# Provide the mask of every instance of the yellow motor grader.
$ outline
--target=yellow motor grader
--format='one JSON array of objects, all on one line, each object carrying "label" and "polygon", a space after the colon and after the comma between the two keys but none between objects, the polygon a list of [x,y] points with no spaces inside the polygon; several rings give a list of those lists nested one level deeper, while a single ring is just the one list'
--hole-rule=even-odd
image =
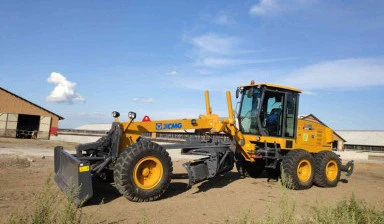
[{"label": "yellow motor grader", "polygon": [[[300,90],[273,84],[255,84],[252,80],[251,84],[238,87],[236,93],[236,98],[240,99],[237,113],[233,109],[230,91],[226,92],[228,108],[228,118],[221,118],[212,112],[210,105],[208,91],[205,92],[206,114],[193,119],[149,121],[145,119],[141,122],[135,121],[136,115],[133,111],[128,113],[128,122],[119,122],[119,112],[111,113],[115,119],[107,135],[95,142],[78,145],[76,149],[76,154],[69,154],[60,146],[55,147],[54,156],[55,182],[64,192],[71,193],[70,188],[79,190],[76,198],[76,202],[86,201],[93,196],[93,178],[98,177],[113,180],[118,191],[128,199],[137,202],[158,200],[167,189],[172,177],[173,165],[167,149],[180,148],[182,153],[187,154],[202,155],[201,159],[194,160],[183,164],[188,174],[189,180],[189,186],[201,181],[213,178],[219,174],[232,170],[235,164],[239,173],[243,176],[257,177],[264,171],[272,174],[283,172],[285,176],[291,180],[289,187],[297,190],[310,188],[314,184],[321,187],[335,187],[339,181],[341,171],[347,172],[347,176],[352,174],[354,166],[353,161],[349,161],[346,165],[342,165],[339,156],[332,151],[333,131],[328,127],[314,122],[298,119],[298,110]],[[166,132],[191,129],[198,133],[212,136],[206,140],[198,140],[191,138],[180,144],[159,145],[147,138],[142,138],[142,133]],[[221,141],[214,137],[219,133],[227,135],[230,141]]]}]

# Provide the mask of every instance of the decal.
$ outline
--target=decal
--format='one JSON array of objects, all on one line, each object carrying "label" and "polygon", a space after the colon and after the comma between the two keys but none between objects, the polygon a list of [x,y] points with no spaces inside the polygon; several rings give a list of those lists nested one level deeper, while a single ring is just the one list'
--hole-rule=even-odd
[{"label": "decal", "polygon": [[90,170],[90,167],[88,166],[80,166],[79,168],[79,172],[86,172]]},{"label": "decal", "polygon": [[182,128],[182,124],[181,122],[179,123],[156,123],[156,130],[165,130],[176,129],[180,129]]}]

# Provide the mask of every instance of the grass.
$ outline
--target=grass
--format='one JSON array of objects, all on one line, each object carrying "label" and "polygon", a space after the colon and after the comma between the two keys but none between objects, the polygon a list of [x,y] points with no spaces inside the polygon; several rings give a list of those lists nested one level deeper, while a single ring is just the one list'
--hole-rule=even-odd
[{"label": "grass", "polygon": [[27,158],[22,158],[18,157],[14,158],[9,157],[5,157],[5,159],[2,159],[0,162],[0,168],[11,167],[15,167],[19,169],[24,168],[26,168],[30,166],[30,160],[29,162]]},{"label": "grass", "polygon": [[338,202],[336,206],[331,208],[323,207],[319,207],[319,206],[312,208],[312,219],[314,223],[341,224],[366,224],[373,223],[371,224],[380,223],[384,223],[384,211],[380,211],[373,207],[369,206],[363,201],[356,200],[355,196],[352,194],[349,199],[345,199]]},{"label": "grass", "polygon": [[64,194],[60,193],[59,189],[53,185],[51,176],[46,181],[44,185],[41,190],[33,195],[33,201],[30,208],[26,206],[22,209],[12,213],[9,217],[7,221],[8,224],[22,224],[26,223],[39,224],[69,224],[84,223],[83,215],[81,209],[75,205],[74,201],[76,194],[69,197],[65,197]]},{"label": "grass", "polygon": [[372,206],[368,206],[365,201],[357,200],[353,194],[347,199],[340,200],[335,206],[326,207],[318,205],[310,208],[306,215],[298,215],[296,208],[297,207],[295,191],[288,189],[291,181],[284,178],[282,178],[279,190],[278,208],[272,209],[271,202],[268,203],[267,210],[264,215],[260,217],[258,212],[254,217],[249,210],[241,214],[234,221],[225,220],[225,223],[246,224],[379,224],[384,223],[384,211],[381,211]]},{"label": "grass", "polygon": [[[273,209],[269,201],[266,212],[263,216],[255,215],[254,217],[250,210],[243,212],[234,220],[225,220],[224,223],[249,224],[315,224],[378,224],[384,223],[384,212],[369,206],[363,201],[357,200],[353,194],[348,199],[344,199],[338,202],[335,206],[327,207],[322,207],[318,205],[311,208],[306,215],[299,216],[296,210],[297,206],[295,191],[289,189],[290,180],[282,178],[279,190],[278,207]],[[36,193],[30,207],[24,207],[24,209],[15,212],[10,215],[7,222],[9,224],[22,224],[26,223],[41,224],[64,224],[89,223],[90,221],[85,219],[81,209],[75,205],[74,201],[76,193],[67,198],[53,185],[51,176],[49,177],[40,192]],[[152,223],[144,210],[140,224]]]}]

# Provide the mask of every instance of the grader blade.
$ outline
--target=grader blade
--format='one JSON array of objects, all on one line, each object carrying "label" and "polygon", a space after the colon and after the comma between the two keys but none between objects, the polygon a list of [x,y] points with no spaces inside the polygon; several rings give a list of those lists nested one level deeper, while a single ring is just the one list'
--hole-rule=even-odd
[{"label": "grader blade", "polygon": [[89,199],[93,196],[93,192],[91,171],[89,163],[85,161],[81,161],[73,155],[63,150],[63,147],[57,146],[54,150],[54,168],[55,174],[54,181],[62,191],[66,194],[68,198],[71,198],[76,205],[80,205]]}]

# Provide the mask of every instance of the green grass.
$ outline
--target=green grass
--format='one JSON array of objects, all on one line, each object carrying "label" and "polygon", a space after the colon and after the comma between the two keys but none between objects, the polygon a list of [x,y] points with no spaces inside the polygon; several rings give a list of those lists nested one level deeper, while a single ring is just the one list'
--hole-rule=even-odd
[{"label": "green grass", "polygon": [[279,189],[278,208],[272,208],[271,202],[268,203],[267,210],[263,216],[260,216],[258,210],[254,213],[258,215],[253,216],[250,210],[240,214],[235,220],[225,220],[225,223],[246,224],[380,224],[384,223],[384,212],[372,206],[368,206],[365,201],[356,199],[353,193],[349,198],[338,201],[336,205],[327,207],[316,205],[310,208],[305,215],[298,215],[297,210],[296,191],[288,189],[290,185],[290,181],[283,177]]},{"label": "green grass", "polygon": [[26,206],[22,209],[14,212],[9,216],[7,223],[10,224],[23,224],[27,223],[38,224],[68,224],[83,223],[83,215],[81,209],[76,206],[74,202],[76,196],[76,192],[73,196],[67,198],[61,193],[57,187],[53,185],[51,176],[46,181],[41,190],[33,195],[33,201],[30,206]]},{"label": "green grass", "polygon": [[[290,181],[283,178],[282,183],[279,188],[278,208],[272,208],[270,201],[267,206],[267,210],[263,216],[259,216],[258,211],[255,211],[255,217],[250,210],[240,213],[235,220],[225,220],[224,223],[248,224],[310,224],[314,223],[325,224],[379,224],[384,223],[384,212],[368,205],[363,201],[357,200],[353,194],[347,199],[340,200],[335,206],[323,207],[317,205],[309,209],[307,215],[298,215],[297,211],[296,192],[285,187],[288,186]],[[52,183],[52,178],[49,177],[40,192],[34,194],[33,203],[10,215],[7,222],[9,224],[22,224],[26,223],[41,224],[64,224],[89,223],[90,221],[85,219],[81,209],[74,204],[75,194],[68,198]],[[141,223],[152,223],[144,210]]]},{"label": "green grass", "polygon": [[369,206],[363,201],[356,200],[355,196],[352,194],[349,199],[340,200],[335,207],[321,207],[317,206],[312,209],[312,214],[311,219],[314,223],[341,224],[367,224],[384,223],[384,212],[377,209]]}]

